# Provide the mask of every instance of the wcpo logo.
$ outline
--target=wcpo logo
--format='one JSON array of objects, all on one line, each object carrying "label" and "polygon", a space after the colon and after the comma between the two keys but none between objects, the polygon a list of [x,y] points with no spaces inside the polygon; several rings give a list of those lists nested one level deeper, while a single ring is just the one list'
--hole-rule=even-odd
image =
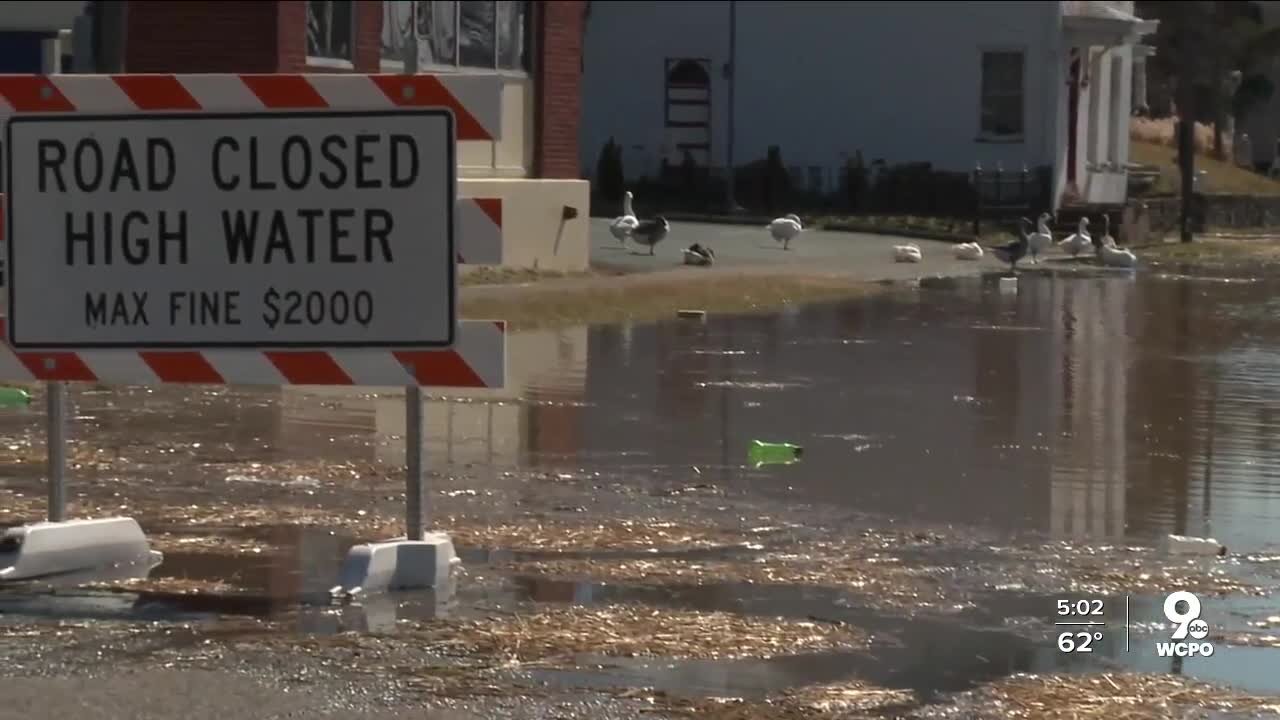
[{"label": "wcpo logo", "polygon": [[[1168,595],[1164,601],[1163,610],[1165,616],[1175,627],[1171,637],[1172,642],[1156,642],[1156,648],[1158,657],[1192,657],[1199,656],[1208,657],[1214,654],[1214,645],[1203,640],[1208,636],[1209,628],[1207,622],[1200,618],[1202,608],[1198,597],[1190,592],[1178,591]],[[1185,604],[1185,609],[1180,609],[1179,604]]]}]

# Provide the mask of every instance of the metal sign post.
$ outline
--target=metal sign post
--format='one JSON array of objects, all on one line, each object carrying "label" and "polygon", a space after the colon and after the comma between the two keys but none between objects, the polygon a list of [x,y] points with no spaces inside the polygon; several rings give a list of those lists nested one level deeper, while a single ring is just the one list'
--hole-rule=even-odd
[{"label": "metal sign post", "polygon": [[66,451],[66,386],[64,382],[47,382],[47,434],[48,480],[47,518],[49,522],[62,522],[65,518],[66,495],[65,489]]},{"label": "metal sign post", "polygon": [[406,430],[404,440],[406,447],[406,539],[412,541],[422,541],[425,535],[426,517],[426,479],[423,464],[424,429],[422,414],[422,401],[421,388],[416,384],[405,387]]}]

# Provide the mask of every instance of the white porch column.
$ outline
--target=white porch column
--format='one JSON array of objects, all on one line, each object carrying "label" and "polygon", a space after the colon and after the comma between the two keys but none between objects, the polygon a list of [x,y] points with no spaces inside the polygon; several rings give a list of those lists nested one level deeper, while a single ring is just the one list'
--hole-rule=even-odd
[{"label": "white porch column", "polygon": [[1146,113],[1149,109],[1147,90],[1147,77],[1146,58],[1156,55],[1154,47],[1143,45],[1136,45],[1133,50],[1133,64],[1132,107],[1135,112],[1140,111]]}]

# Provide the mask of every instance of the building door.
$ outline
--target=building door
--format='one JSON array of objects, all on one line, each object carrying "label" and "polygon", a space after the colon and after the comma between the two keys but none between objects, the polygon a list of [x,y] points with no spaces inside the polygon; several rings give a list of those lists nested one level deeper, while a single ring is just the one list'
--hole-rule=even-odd
[{"label": "building door", "polygon": [[665,105],[665,149],[664,158],[670,166],[679,167],[684,160],[685,152],[689,152],[698,168],[707,168],[710,164],[711,134],[711,88],[710,59],[671,59],[666,60]]}]

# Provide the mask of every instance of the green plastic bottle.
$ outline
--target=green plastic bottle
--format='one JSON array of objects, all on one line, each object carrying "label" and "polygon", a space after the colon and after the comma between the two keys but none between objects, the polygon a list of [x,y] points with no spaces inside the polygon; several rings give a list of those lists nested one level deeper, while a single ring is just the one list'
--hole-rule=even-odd
[{"label": "green plastic bottle", "polygon": [[26,407],[30,402],[30,395],[25,389],[14,387],[5,386],[0,388],[0,408]]},{"label": "green plastic bottle", "polygon": [[748,449],[748,459],[758,467],[769,464],[789,464],[798,461],[803,453],[803,447],[788,443],[776,443],[753,440]]}]

